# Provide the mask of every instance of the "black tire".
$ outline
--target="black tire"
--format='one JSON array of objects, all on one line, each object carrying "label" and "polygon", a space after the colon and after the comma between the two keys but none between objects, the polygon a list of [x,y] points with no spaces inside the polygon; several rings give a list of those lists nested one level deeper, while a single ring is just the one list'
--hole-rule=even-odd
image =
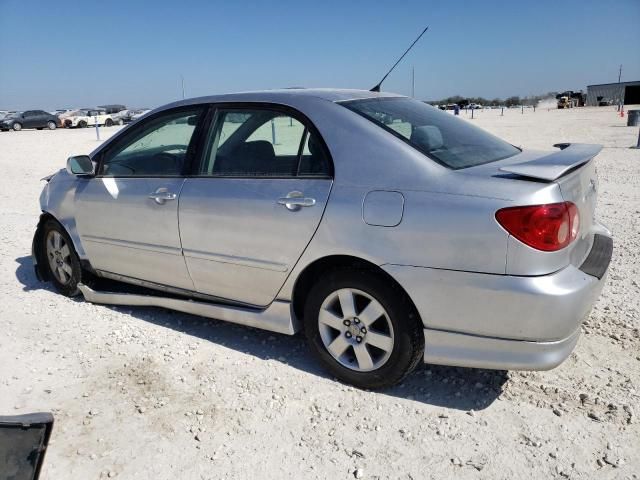
[{"label": "black tire", "polygon": [[78,122],[77,127],[80,128],[86,128],[88,125],[86,121],[82,120]]},{"label": "black tire", "polygon": [[[44,268],[57,291],[63,295],[71,297],[79,294],[78,283],[84,282],[86,285],[89,275],[84,275],[79,259],[72,242],[66,231],[57,221],[51,219],[46,221],[42,227],[42,233],[40,245],[41,250],[40,254],[40,258],[44,260]],[[71,271],[67,282],[62,282],[54,272],[50,262],[46,244],[53,231],[61,236],[69,251],[68,260]]]},{"label": "black tire", "polygon": [[[351,268],[341,268],[322,275],[311,289],[307,297],[304,312],[304,327],[307,340],[314,354],[330,373],[342,381],[364,389],[376,389],[387,388],[400,382],[413,371],[423,357],[424,347],[424,336],[422,324],[405,292],[395,284],[381,274],[371,270]],[[388,360],[375,370],[367,371],[357,371],[343,366],[329,353],[322,340],[318,325],[319,313],[324,301],[336,291],[344,288],[360,290],[378,301],[386,311],[393,328],[394,335],[393,346]]]},{"label": "black tire", "polygon": [[47,121],[47,128],[50,130],[55,130],[57,128],[57,124],[53,121],[49,121],[48,123]]},{"label": "black tire", "polygon": [[43,130],[43,127],[38,127],[35,129],[39,131]]},{"label": "black tire", "polygon": [[15,131],[19,131],[22,130],[22,124],[18,123],[20,122],[16,122],[12,125],[12,129]]},{"label": "black tire", "polygon": [[108,118],[109,119],[106,119],[105,123],[105,127],[112,127],[114,124],[112,119]]}]

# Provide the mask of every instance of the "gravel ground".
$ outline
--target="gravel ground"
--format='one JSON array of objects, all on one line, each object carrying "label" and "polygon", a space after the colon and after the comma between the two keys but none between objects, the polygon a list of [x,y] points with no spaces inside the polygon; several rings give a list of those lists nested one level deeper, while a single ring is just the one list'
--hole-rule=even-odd
[{"label": "gravel ground", "polygon": [[[507,111],[502,118],[498,111],[477,112],[472,122],[520,146],[549,149],[551,144],[564,141],[602,143],[606,147],[596,160],[600,177],[599,218],[615,232],[614,258],[604,292],[586,322],[577,349],[563,365],[549,372],[499,372],[423,365],[399,387],[383,392],[365,392],[337,383],[317,368],[301,336],[289,337],[159,309],[101,306],[60,296],[34,278],[29,248],[38,213],[39,178],[63,166],[67,155],[90,152],[97,144],[94,129],[0,133],[0,245],[0,415],[52,410],[56,421],[43,479],[146,478],[150,479],[267,478],[491,478],[637,478],[640,473],[640,394],[638,390],[640,358],[640,151],[627,148],[636,143],[638,129],[627,127],[611,108],[563,110]],[[116,129],[102,129],[103,138]]]}]

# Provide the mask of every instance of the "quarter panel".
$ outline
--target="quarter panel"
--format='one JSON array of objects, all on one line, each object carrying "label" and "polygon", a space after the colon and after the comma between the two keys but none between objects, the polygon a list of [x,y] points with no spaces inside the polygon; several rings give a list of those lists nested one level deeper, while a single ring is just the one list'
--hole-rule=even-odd
[{"label": "quarter panel", "polygon": [[378,265],[387,264],[411,265],[454,270],[471,270],[504,275],[508,234],[498,225],[493,216],[496,209],[504,205],[504,200],[418,191],[403,191],[405,202],[402,222],[395,227],[387,227],[367,225],[362,218],[361,205],[370,188],[362,187],[334,185],[324,217],[312,241],[280,293],[279,298],[290,299],[296,279],[306,266],[320,258],[333,255],[348,255],[360,258]]}]

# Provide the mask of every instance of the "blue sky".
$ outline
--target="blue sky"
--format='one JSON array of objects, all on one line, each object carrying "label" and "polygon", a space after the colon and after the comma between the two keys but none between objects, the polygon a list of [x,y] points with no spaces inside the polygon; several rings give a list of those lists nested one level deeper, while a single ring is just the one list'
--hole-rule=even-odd
[{"label": "blue sky", "polygon": [[113,103],[150,108],[181,97],[180,75],[184,76],[187,96],[289,86],[371,88],[426,24],[430,31],[382,86],[384,90],[410,94],[411,67],[415,68],[417,98],[436,99],[455,94],[488,97],[537,94],[553,90],[582,89],[588,84],[616,82],[619,63],[623,65],[623,80],[640,80],[640,0],[592,1],[563,0],[513,1],[400,1],[229,1],[47,0],[0,0],[0,109],[57,108]]}]

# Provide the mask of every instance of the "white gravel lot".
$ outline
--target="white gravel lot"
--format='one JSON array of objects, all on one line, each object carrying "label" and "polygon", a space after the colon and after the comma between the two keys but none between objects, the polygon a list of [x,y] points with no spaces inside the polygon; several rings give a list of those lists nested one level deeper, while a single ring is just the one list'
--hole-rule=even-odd
[{"label": "white gravel lot", "polygon": [[[328,378],[313,361],[302,337],[289,337],[159,309],[101,306],[63,297],[35,279],[30,256],[30,243],[39,212],[40,178],[62,167],[68,155],[90,152],[97,144],[94,129],[0,133],[0,382],[0,415],[52,410],[56,421],[42,479],[134,478],[138,479],[357,478],[421,479],[426,478],[637,478],[640,473],[640,273],[640,150],[630,150],[639,133],[609,107],[567,110],[507,111],[502,118],[499,111],[475,112],[473,122],[519,146],[548,149],[556,142],[591,142],[606,146],[596,161],[600,178],[598,217],[615,232],[615,253],[604,293],[586,322],[577,349],[563,365],[549,372],[498,372],[423,365],[401,385],[389,391],[375,393],[357,390]],[[103,138],[116,129],[102,129]]]}]

